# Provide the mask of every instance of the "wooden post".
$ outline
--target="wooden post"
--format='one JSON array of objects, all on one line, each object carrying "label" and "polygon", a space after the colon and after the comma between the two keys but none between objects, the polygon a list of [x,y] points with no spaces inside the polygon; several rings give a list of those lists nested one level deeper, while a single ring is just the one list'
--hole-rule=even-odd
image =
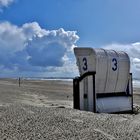
[{"label": "wooden post", "polygon": [[131,90],[130,88],[131,92],[130,90],[132,97],[131,96],[132,99],[132,114],[134,112],[133,105],[133,80],[132,73],[130,73],[130,77],[129,82],[130,82],[130,86]]},{"label": "wooden post", "polygon": [[80,99],[79,86],[79,81],[78,77],[77,77],[73,79],[73,105],[74,109],[80,109]]},{"label": "wooden post", "polygon": [[19,88],[21,83],[21,78],[19,76]]},{"label": "wooden post", "polygon": [[95,85],[95,72],[93,75],[93,103],[94,107],[93,108],[93,112],[96,113],[96,98]]}]

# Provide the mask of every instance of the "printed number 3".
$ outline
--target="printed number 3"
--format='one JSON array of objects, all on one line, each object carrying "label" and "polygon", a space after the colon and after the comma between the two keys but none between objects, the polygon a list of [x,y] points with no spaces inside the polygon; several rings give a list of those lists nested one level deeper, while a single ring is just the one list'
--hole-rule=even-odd
[{"label": "printed number 3", "polygon": [[87,69],[87,60],[84,56],[83,61],[84,66],[83,64],[83,70],[86,71]]},{"label": "printed number 3", "polygon": [[117,69],[117,59],[115,58],[113,58],[112,61],[114,65],[112,68],[113,71],[116,71]]}]

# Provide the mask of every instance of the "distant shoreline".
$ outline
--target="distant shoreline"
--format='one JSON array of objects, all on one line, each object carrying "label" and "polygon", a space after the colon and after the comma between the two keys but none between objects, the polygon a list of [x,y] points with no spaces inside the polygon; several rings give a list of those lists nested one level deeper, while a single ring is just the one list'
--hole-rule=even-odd
[{"label": "distant shoreline", "polygon": [[[47,81],[47,80],[50,81],[50,80],[57,81],[68,81],[72,82],[74,78],[75,77],[20,77],[22,81],[23,80],[34,80]],[[133,87],[138,88],[140,88],[140,80],[136,79],[134,79],[133,82]],[[18,81],[19,77],[0,77],[0,79],[17,79]]]}]

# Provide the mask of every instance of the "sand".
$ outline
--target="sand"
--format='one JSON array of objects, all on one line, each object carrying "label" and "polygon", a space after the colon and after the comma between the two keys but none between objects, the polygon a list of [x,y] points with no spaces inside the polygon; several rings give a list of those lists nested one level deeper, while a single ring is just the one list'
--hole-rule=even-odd
[{"label": "sand", "polygon": [[111,140],[118,139],[122,140],[135,139],[137,140],[140,139],[140,91],[139,87],[134,89],[134,94],[135,114],[109,114],[101,113],[101,114],[82,111],[77,110],[73,109],[73,95],[72,82],[65,81],[53,81],[21,80],[21,87],[18,87],[18,80],[6,79],[0,79],[0,140],[39,140],[37,139],[46,140],[62,140],[66,139],[75,140],[89,140],[100,139]]}]

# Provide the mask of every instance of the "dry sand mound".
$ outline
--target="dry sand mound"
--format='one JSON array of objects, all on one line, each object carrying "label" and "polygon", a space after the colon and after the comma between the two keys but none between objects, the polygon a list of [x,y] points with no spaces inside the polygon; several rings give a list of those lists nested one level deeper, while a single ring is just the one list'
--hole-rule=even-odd
[{"label": "dry sand mound", "polygon": [[120,115],[116,114],[96,114],[88,112],[80,111],[72,109],[60,108],[56,108],[38,107],[26,105],[21,105],[17,105],[5,106],[0,106],[0,139],[5,140],[28,140],[26,139],[35,140],[41,139],[54,140],[61,140],[65,139],[78,140],[86,140],[103,139],[107,140],[120,139],[140,139],[140,114],[135,115],[121,114]]}]

